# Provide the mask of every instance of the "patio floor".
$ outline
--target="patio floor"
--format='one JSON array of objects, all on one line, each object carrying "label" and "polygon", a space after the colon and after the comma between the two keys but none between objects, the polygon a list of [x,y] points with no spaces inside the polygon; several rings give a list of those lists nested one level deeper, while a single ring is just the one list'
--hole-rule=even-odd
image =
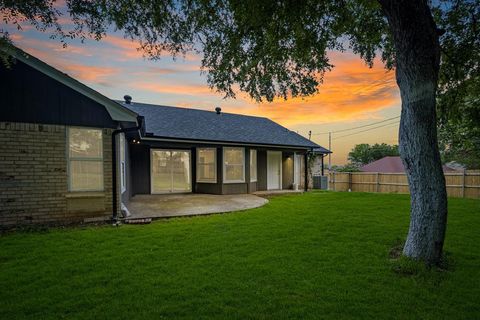
[{"label": "patio floor", "polygon": [[131,214],[125,219],[159,218],[198,215],[229,212],[234,211],[250,209],[262,206],[268,202],[268,200],[251,194],[227,195],[195,194],[168,194],[164,195],[137,195],[131,199],[127,207]]}]

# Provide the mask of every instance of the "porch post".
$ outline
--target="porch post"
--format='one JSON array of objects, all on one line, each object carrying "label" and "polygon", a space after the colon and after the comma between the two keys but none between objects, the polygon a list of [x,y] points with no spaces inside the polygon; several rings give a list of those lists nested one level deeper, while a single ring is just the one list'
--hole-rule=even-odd
[{"label": "porch post", "polygon": [[304,191],[307,192],[308,190],[308,152],[309,151],[305,152],[304,158],[305,176]]},{"label": "porch post", "polygon": [[190,175],[191,181],[191,191],[192,193],[196,193],[197,191],[197,185],[196,181],[197,181],[196,177],[197,173],[197,148],[192,146],[190,150],[190,163],[191,169],[190,167],[191,173],[191,177]]},{"label": "porch post", "polygon": [[321,175],[324,176],[324,159],[325,155],[323,153],[321,156]]}]

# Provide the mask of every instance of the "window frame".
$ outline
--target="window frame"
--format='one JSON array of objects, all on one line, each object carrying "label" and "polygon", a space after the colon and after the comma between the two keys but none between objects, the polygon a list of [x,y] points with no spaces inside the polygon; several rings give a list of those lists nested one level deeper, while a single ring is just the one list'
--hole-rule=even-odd
[{"label": "window frame", "polygon": [[[196,150],[196,182],[199,183],[210,183],[215,184],[218,182],[217,175],[217,161],[218,163],[217,156],[217,148],[213,147],[197,147]],[[213,150],[214,152],[214,179],[212,180],[208,180],[199,178],[198,172],[200,171],[199,168],[200,164],[199,159],[200,150]]]},{"label": "window frame", "polygon": [[[67,186],[69,192],[103,192],[105,189],[105,185],[104,178],[105,180],[104,165],[104,148],[103,143],[104,133],[101,128],[97,128],[76,126],[68,126],[67,129],[66,149],[67,165]],[[70,133],[71,129],[94,130],[99,131],[101,135],[100,140],[100,157],[72,157],[70,154]],[[101,162],[101,188],[85,189],[72,189],[72,175],[71,162],[74,161],[97,162]]]},{"label": "window frame", "polygon": [[[250,160],[249,164],[250,170],[250,182],[257,182],[258,180],[258,173],[257,166],[258,156],[257,149],[250,149]],[[255,166],[252,166],[252,158],[253,152],[255,155]],[[255,170],[255,179],[252,179],[252,168],[256,169]]]},{"label": "window frame", "polygon": [[[223,147],[223,183],[227,184],[234,183],[245,183],[245,166],[246,162],[245,155],[245,148],[243,147]],[[225,154],[228,149],[240,149],[242,152],[242,179],[240,180],[227,180],[226,175],[226,167],[227,167]],[[240,165],[238,164],[233,164],[236,165]]]}]

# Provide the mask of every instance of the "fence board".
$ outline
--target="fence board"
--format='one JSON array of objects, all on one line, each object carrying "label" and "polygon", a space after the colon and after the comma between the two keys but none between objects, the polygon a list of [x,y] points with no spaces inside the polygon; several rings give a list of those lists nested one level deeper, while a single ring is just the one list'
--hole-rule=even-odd
[{"label": "fence board", "polygon": [[[329,174],[329,189],[337,191],[369,192],[392,193],[409,193],[407,177],[404,173],[392,173],[348,172],[333,172]],[[458,173],[445,173],[445,177],[447,189],[447,193],[449,197],[459,197],[480,199],[480,172],[471,172],[467,171]]]}]

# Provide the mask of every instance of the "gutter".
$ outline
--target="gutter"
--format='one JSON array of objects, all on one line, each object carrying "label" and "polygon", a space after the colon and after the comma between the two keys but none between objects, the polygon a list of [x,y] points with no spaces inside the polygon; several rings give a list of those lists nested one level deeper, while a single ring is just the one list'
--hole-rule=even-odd
[{"label": "gutter", "polygon": [[171,138],[151,136],[142,136],[141,139],[147,141],[175,142],[180,143],[185,143],[206,144],[229,145],[251,146],[255,147],[276,148],[283,149],[302,150],[306,151],[314,147],[306,146],[279,145],[269,144],[260,144],[245,142],[218,141],[216,140],[196,140],[184,138]]},{"label": "gutter", "polygon": [[112,219],[115,223],[117,220],[117,213],[118,209],[117,202],[118,197],[117,194],[117,155],[116,136],[121,133],[131,132],[141,130],[143,121],[143,117],[137,115],[137,121],[138,125],[135,127],[125,128],[114,130],[112,133],[112,141],[111,139],[112,147],[112,212]]}]

